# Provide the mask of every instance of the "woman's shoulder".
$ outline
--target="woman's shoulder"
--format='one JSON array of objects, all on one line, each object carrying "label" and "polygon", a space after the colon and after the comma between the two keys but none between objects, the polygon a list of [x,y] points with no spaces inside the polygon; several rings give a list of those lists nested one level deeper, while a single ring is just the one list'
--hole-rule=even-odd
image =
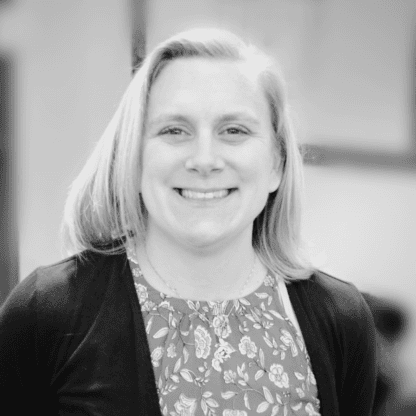
[{"label": "woman's shoulder", "polygon": [[308,304],[317,313],[335,315],[339,318],[342,317],[346,319],[356,321],[366,317],[371,317],[371,312],[361,293],[353,283],[346,281],[319,270],[315,270],[307,280],[296,281],[294,284],[289,285],[289,290],[296,293],[296,296],[300,299],[303,304]]},{"label": "woman's shoulder", "polygon": [[120,273],[123,256],[117,255],[106,255],[90,251],[86,251],[71,256],[50,265],[38,267],[14,288],[2,307],[3,310],[8,309],[18,313],[28,314],[31,309],[35,312],[41,311],[43,315],[50,310],[56,315],[60,311],[64,312],[69,308],[81,303],[83,298],[91,291],[95,293],[95,297],[98,301],[99,294],[103,295],[108,282],[116,274],[117,269]]},{"label": "woman's shoulder", "polygon": [[[111,327],[112,306],[122,305],[120,317],[128,316],[129,305],[120,289],[120,275],[123,271],[122,266],[123,256],[106,256],[88,252],[82,256],[78,255],[72,256],[51,265],[39,267],[15,287],[0,309],[0,386],[7,386],[12,377],[17,386],[27,382],[29,386],[33,385],[32,376],[38,367],[44,369],[44,375],[51,371],[49,383],[55,376],[54,371],[63,367],[89,334],[100,334],[100,330]],[[12,374],[19,374],[15,378]]]},{"label": "woman's shoulder", "polygon": [[86,284],[98,276],[103,280],[105,276],[118,268],[122,262],[126,263],[126,256],[122,254],[106,254],[89,250],[78,253],[50,265],[45,266],[41,266],[34,270],[28,277],[28,279],[36,279],[39,289],[52,287],[80,285]]}]

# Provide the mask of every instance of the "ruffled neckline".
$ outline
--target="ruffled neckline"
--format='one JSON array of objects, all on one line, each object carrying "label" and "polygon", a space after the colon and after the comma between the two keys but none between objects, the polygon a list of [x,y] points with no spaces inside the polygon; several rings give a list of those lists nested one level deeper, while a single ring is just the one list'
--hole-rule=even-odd
[{"label": "ruffled neckline", "polygon": [[207,301],[203,300],[199,301],[174,297],[155,289],[145,278],[137,261],[136,261],[129,256],[128,258],[134,279],[135,286],[138,294],[141,299],[142,309],[150,310],[155,307],[167,309],[189,315],[194,314],[202,315],[208,317],[223,315],[228,315],[234,310],[236,314],[250,306],[254,311],[258,308],[263,309],[271,304],[278,291],[278,284],[276,278],[272,276],[270,272],[267,273],[261,285],[251,293],[243,297],[229,300],[217,301]]}]

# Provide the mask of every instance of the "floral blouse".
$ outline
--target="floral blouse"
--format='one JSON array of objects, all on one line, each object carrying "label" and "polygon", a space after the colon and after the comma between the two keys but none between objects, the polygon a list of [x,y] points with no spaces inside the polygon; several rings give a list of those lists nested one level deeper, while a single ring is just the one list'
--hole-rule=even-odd
[{"label": "floral blouse", "polygon": [[221,302],[211,301],[192,301],[171,297],[159,292],[147,283],[137,263],[130,258],[130,263],[145,324],[162,415],[168,416],[219,415],[223,416],[278,415],[320,415],[316,382],[304,341],[287,316],[279,299],[277,281],[268,273],[262,285],[254,292],[243,298]]}]

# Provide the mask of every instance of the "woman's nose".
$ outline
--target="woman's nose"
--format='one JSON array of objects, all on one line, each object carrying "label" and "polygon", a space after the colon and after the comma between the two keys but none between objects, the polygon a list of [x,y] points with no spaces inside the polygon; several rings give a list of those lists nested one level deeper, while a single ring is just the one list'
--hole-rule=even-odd
[{"label": "woman's nose", "polygon": [[216,144],[214,139],[208,135],[204,135],[197,138],[193,143],[192,150],[185,163],[186,170],[195,171],[204,175],[208,174],[214,171],[221,171],[224,167],[225,164],[218,145]]}]

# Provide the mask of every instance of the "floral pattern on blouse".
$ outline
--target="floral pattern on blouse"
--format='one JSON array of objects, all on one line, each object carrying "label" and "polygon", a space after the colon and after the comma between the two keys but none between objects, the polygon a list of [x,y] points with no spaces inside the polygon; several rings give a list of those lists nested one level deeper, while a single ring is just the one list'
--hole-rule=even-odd
[{"label": "floral pattern on blouse", "polygon": [[143,315],[162,414],[166,416],[248,416],[261,414],[276,416],[298,415],[319,416],[320,406],[316,382],[303,339],[286,315],[279,299],[277,281],[268,273],[261,286],[253,293],[243,298],[223,302],[186,300],[172,297],[158,291],[148,284],[136,262],[130,259],[137,294]]}]

